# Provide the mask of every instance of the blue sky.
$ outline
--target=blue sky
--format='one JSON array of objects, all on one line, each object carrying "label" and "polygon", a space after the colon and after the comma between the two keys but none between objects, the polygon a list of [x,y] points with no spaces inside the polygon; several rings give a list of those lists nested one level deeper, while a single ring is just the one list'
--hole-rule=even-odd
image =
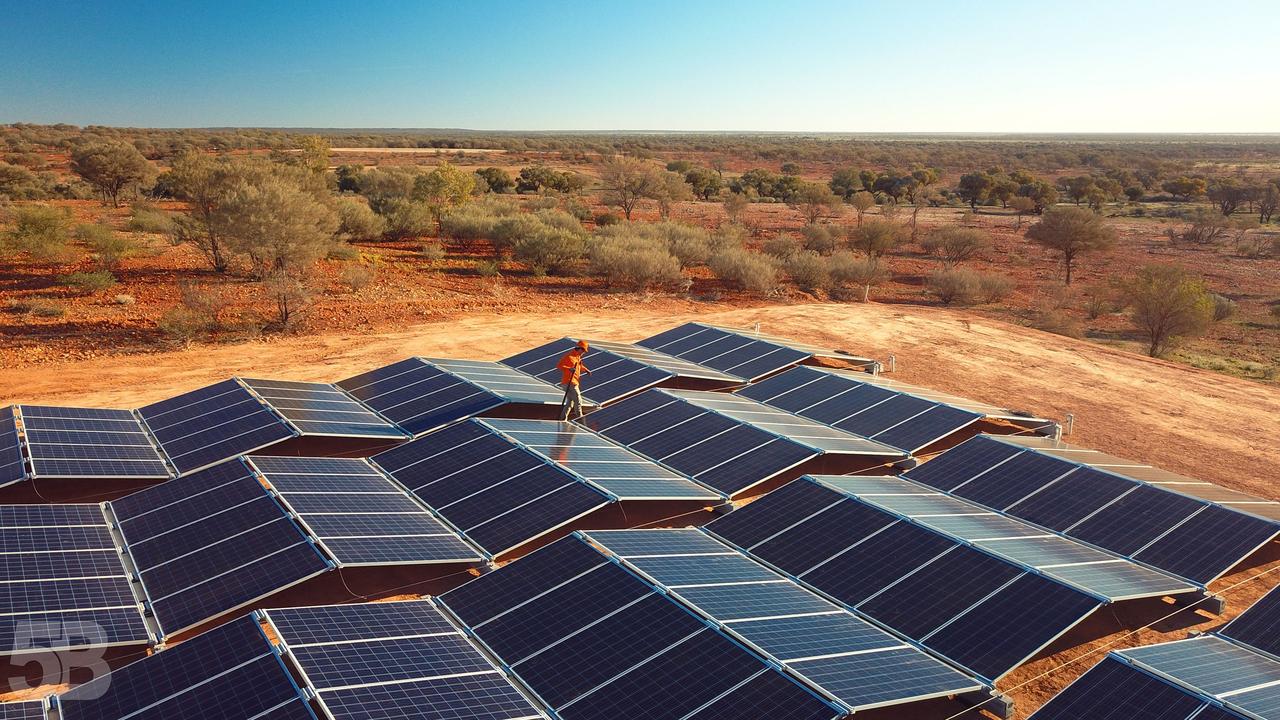
[{"label": "blue sky", "polygon": [[733,130],[895,132],[1280,132],[1280,102],[1276,73],[1280,1],[1252,0],[1051,3],[1033,0],[875,2],[802,0],[579,2],[412,2],[80,2],[0,0],[0,121],[148,126],[435,127],[525,130]]}]

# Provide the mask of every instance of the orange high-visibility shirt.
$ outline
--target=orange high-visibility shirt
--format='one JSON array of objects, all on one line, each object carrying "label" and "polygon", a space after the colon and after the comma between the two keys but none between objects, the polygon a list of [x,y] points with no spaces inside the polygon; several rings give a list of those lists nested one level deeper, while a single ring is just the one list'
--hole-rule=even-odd
[{"label": "orange high-visibility shirt", "polygon": [[580,376],[583,371],[589,371],[582,360],[582,354],[572,351],[562,357],[556,368],[562,371],[562,379],[561,383],[567,385],[579,385]]}]

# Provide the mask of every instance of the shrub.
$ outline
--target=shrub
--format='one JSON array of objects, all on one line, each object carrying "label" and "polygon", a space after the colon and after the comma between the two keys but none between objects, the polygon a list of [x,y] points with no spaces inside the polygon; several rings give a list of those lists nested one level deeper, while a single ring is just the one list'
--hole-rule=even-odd
[{"label": "shrub", "polygon": [[593,219],[596,227],[604,227],[616,225],[623,222],[622,216],[610,211],[595,214]]},{"label": "shrub", "polygon": [[0,236],[0,250],[11,253],[25,252],[35,261],[59,261],[70,255],[67,247],[69,214],[65,209],[41,205],[33,205],[15,208],[13,212],[12,229]]},{"label": "shrub", "polygon": [[354,198],[342,198],[337,201],[336,208],[339,219],[338,233],[344,238],[351,241],[362,240],[371,240],[381,237],[388,229],[387,220],[375,213],[366,203]]},{"label": "shrub", "polygon": [[174,226],[172,216],[144,203],[133,204],[131,211],[131,216],[126,226],[128,230],[135,232],[157,234],[169,234],[173,232]]},{"label": "shrub", "polygon": [[531,237],[544,229],[544,225],[533,214],[520,214],[499,219],[494,225],[491,232],[491,239],[498,254],[511,249],[522,238]]},{"label": "shrub", "polygon": [[1213,292],[1211,295],[1213,303],[1213,321],[1218,322],[1225,320],[1235,315],[1237,308],[1237,303],[1229,298]]},{"label": "shrub", "polygon": [[116,233],[109,227],[101,224],[81,224],[76,227],[74,233],[76,240],[82,243],[93,253],[97,266],[104,271],[114,270],[123,259],[137,252],[138,246],[135,240],[129,236]]},{"label": "shrub", "polygon": [[719,227],[711,236],[711,246],[713,251],[718,251],[726,249],[744,247],[750,236],[748,229],[743,224],[729,223]]},{"label": "shrub", "polygon": [[766,254],[784,261],[801,250],[800,242],[789,236],[780,234],[764,242],[761,247],[762,251]]},{"label": "shrub", "polygon": [[113,302],[118,305],[127,306],[134,305],[137,299],[133,296],[128,294],[120,294],[113,297]]},{"label": "shrub", "polygon": [[815,251],[809,250],[804,250],[795,253],[786,259],[784,267],[789,277],[800,289],[810,292],[827,289],[830,284],[830,276],[827,261]]},{"label": "shrub", "polygon": [[887,281],[890,275],[888,270],[880,262],[868,258],[858,257],[849,251],[841,251],[833,254],[828,261],[829,271],[832,283],[839,289],[849,286],[861,287],[860,297],[863,302],[868,302],[870,289]]},{"label": "shrub", "polygon": [[1125,281],[1122,286],[1131,307],[1135,324],[1148,338],[1148,354],[1155,358],[1164,355],[1182,338],[1202,333],[1214,318],[1215,306],[1213,298],[1202,282],[1178,266],[1150,265],[1139,269],[1135,276]]},{"label": "shrub", "polygon": [[927,288],[945,305],[959,304],[964,305],[974,304],[977,300],[979,291],[976,274],[972,271],[963,269],[943,269],[931,273],[926,281]]},{"label": "shrub", "polygon": [[563,204],[563,210],[581,223],[585,222],[593,218],[590,208],[580,201],[573,198],[566,198]]},{"label": "shrub", "polygon": [[802,230],[804,248],[822,255],[829,255],[837,249],[841,239],[837,233],[830,226],[814,224],[808,224]]},{"label": "shrub", "polygon": [[425,203],[399,198],[393,198],[381,203],[380,210],[386,224],[385,236],[394,239],[404,239],[412,237],[419,237],[430,234],[434,226],[434,218],[430,206]]},{"label": "shrub", "polygon": [[1200,245],[1214,245],[1225,239],[1232,226],[1231,220],[1218,212],[1207,208],[1199,208],[1187,214],[1186,219],[1189,225],[1180,232],[1175,232],[1171,228],[1168,232],[1171,240]]},{"label": "shrub", "polygon": [[358,260],[360,256],[360,252],[356,247],[343,242],[337,242],[332,246],[327,255],[327,259],[343,261],[351,261]]},{"label": "shrub", "polygon": [[556,208],[559,204],[555,197],[547,196],[537,196],[529,199],[526,203],[526,207],[532,211],[536,212],[542,210],[548,210]]},{"label": "shrub", "polygon": [[577,233],[584,232],[581,222],[574,216],[566,211],[554,209],[545,209],[534,212],[534,217],[545,226]]},{"label": "shrub", "polygon": [[974,228],[952,227],[942,227],[930,233],[921,244],[925,251],[936,256],[947,266],[953,266],[982,254],[993,245],[990,236],[985,232]]},{"label": "shrub", "polygon": [[343,268],[339,275],[339,282],[351,291],[357,291],[369,285],[375,278],[376,272],[372,267],[358,264],[352,264]]},{"label": "shrub", "polygon": [[1111,305],[1106,297],[1096,292],[1089,295],[1085,302],[1085,309],[1087,316],[1090,320],[1095,320],[1108,312]]},{"label": "shrub", "polygon": [[893,222],[882,220],[869,220],[855,227],[850,234],[850,240],[851,246],[869,258],[876,259],[891,251],[904,242],[907,236],[906,228]]},{"label": "shrub", "polygon": [[548,272],[555,274],[562,272],[586,254],[586,241],[582,234],[560,228],[544,227],[541,231],[517,241],[513,248],[513,255],[515,259],[527,265],[535,275],[542,275]]},{"label": "shrub", "polygon": [[179,284],[181,308],[199,318],[206,328],[217,328],[223,326],[225,314],[232,305],[233,296],[227,287],[188,281]]},{"label": "shrub", "polygon": [[209,326],[206,320],[197,313],[187,308],[179,307],[168,310],[157,322],[157,327],[164,335],[186,347],[190,347],[196,338],[209,330]]},{"label": "shrub", "polygon": [[1006,276],[990,273],[976,273],[977,279],[977,298],[984,303],[995,303],[1004,299],[1014,288],[1014,281]]},{"label": "shrub", "polygon": [[482,277],[496,277],[500,275],[500,267],[498,262],[493,260],[478,260],[475,264],[475,269],[478,275]]},{"label": "shrub", "polygon": [[592,274],[604,276],[611,283],[629,289],[642,290],[651,286],[675,284],[683,279],[680,261],[657,239],[629,235],[609,238],[596,238],[592,243],[589,256]]},{"label": "shrub", "polygon": [[447,257],[447,253],[444,247],[440,243],[432,242],[422,244],[419,250],[419,256],[423,258],[428,264],[433,266],[441,262]]},{"label": "shrub", "polygon": [[52,318],[63,317],[66,312],[65,306],[56,302],[45,300],[33,300],[22,304],[18,309],[19,312],[29,313],[39,317]]},{"label": "shrub", "polygon": [[1035,323],[1037,329],[1055,334],[1078,339],[1083,337],[1083,330],[1078,320],[1064,312],[1056,309],[1041,311]]},{"label": "shrub", "polygon": [[111,288],[117,284],[116,278],[109,272],[101,271],[95,272],[78,272],[60,276],[57,282],[61,285],[85,293],[96,293]]},{"label": "shrub", "polygon": [[741,248],[727,248],[714,253],[709,260],[710,269],[717,278],[737,288],[761,294],[771,293],[777,289],[777,270],[774,261],[767,256]]}]

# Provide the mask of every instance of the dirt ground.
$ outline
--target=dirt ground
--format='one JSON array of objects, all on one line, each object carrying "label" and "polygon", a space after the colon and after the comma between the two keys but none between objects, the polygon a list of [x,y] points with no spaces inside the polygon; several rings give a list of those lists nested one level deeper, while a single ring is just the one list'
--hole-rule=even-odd
[{"label": "dirt ground", "polygon": [[[958,311],[887,304],[808,304],[728,310],[690,303],[661,302],[609,308],[556,308],[550,312],[476,312],[463,318],[365,334],[352,332],[276,337],[239,345],[212,345],[139,357],[118,356],[0,368],[0,404],[15,402],[133,407],[236,374],[293,380],[334,381],[410,355],[496,359],[565,334],[624,341],[634,340],[691,319],[749,328],[758,322],[762,331],[886,360],[890,353],[896,357],[897,378],[1058,419],[1074,414],[1075,428],[1071,441],[1273,499],[1280,499],[1272,448],[1280,429],[1280,389]],[[1019,718],[1028,714],[1102,657],[1106,649],[1182,638],[1189,629],[1212,629],[1225,619],[1194,617],[1129,634],[1151,620],[1150,615],[1131,618],[1104,610],[1083,634],[1052,654],[1027,664],[1000,683],[1017,702]],[[1213,589],[1225,592],[1229,616],[1239,612],[1280,581],[1280,559],[1239,571],[1218,582]]]}]

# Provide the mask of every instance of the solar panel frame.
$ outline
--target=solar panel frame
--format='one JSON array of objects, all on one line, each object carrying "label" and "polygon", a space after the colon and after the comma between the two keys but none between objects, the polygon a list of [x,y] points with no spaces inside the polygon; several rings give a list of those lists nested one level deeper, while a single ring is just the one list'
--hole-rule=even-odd
[{"label": "solar panel frame", "polygon": [[[350,494],[339,491],[291,490],[289,483],[316,477],[306,471],[312,458],[277,457],[265,464],[273,469],[268,473],[259,466],[260,457],[248,456],[244,459],[254,471],[272,485],[278,499],[338,567],[367,567],[467,563],[481,563],[485,556],[413,495],[362,459],[332,458],[327,464],[335,468],[334,473],[318,476],[339,483],[337,478],[354,477],[362,481],[353,499],[366,500],[365,507],[348,509],[340,506],[339,499]],[[329,530],[326,521],[332,518],[342,524],[344,518],[369,520],[376,531],[344,533],[341,525]],[[397,501],[394,507],[369,507],[371,500],[383,497]],[[318,504],[308,507],[299,504],[304,500]]]},{"label": "solar panel frame", "polygon": [[[1187,720],[1204,717],[1204,710],[1211,707],[1204,698],[1130,664],[1113,653],[1107,656],[1030,716],[1029,720],[1075,720],[1086,717],[1095,720]],[[1232,718],[1241,717],[1231,713]]]},{"label": "solar panel frame", "polygon": [[[236,379],[274,410],[300,436],[315,436],[399,440],[409,438],[410,434],[376,412],[353,398],[335,384],[245,378]],[[307,409],[305,403],[325,403],[324,408]]]},{"label": "solar panel frame", "polygon": [[31,479],[170,479],[171,471],[140,420],[127,410],[29,405],[19,405],[14,409],[23,426]]},{"label": "solar panel frame", "polygon": [[38,700],[12,701],[0,703],[0,720],[42,720],[48,717],[49,708],[45,699]]},{"label": "solar panel frame", "polygon": [[0,487],[9,485],[26,480],[28,476],[21,441],[18,430],[14,406],[7,406],[0,409]]},{"label": "solar panel frame", "polygon": [[1280,586],[1277,586],[1218,631],[1218,634],[1275,656],[1280,657]]},{"label": "solar panel frame", "polygon": [[1142,670],[1190,692],[1224,705],[1229,709],[1254,718],[1270,718],[1280,707],[1280,660],[1216,634],[1208,634],[1182,640],[1115,651],[1113,655]]}]

